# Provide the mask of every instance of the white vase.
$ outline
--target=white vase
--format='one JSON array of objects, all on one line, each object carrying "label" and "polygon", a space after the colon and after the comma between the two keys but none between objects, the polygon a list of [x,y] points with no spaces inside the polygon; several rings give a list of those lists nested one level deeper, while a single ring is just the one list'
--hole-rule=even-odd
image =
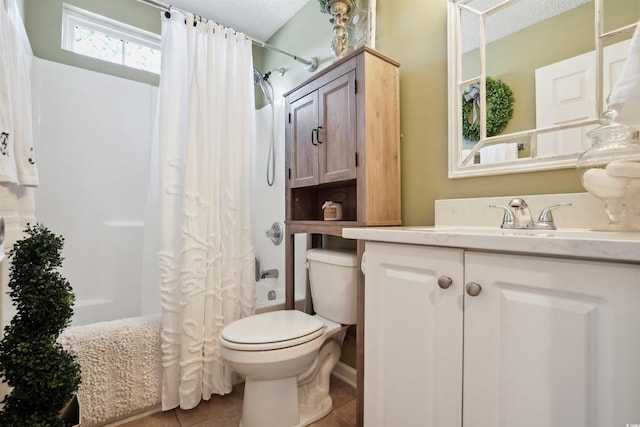
[{"label": "white vase", "polygon": [[331,44],[331,47],[335,57],[340,58],[344,55],[347,50],[348,44],[348,34],[346,29],[346,25],[350,18],[349,14],[352,5],[351,0],[328,0],[326,8],[331,17],[330,21],[333,26],[334,37]]}]

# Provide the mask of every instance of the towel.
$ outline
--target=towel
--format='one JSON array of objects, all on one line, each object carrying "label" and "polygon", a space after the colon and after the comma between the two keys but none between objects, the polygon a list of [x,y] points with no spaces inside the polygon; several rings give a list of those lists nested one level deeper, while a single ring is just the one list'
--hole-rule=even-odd
[{"label": "towel", "polygon": [[[463,162],[471,152],[473,150],[469,149],[463,149],[461,152],[461,157],[460,162]],[[474,164],[474,159],[472,158],[465,164],[462,166],[466,166]]]},{"label": "towel", "polygon": [[618,112],[616,122],[635,128],[640,128],[640,22],[636,27],[630,44],[629,51],[620,76],[614,85],[609,98],[609,108]]},{"label": "towel", "polygon": [[13,113],[12,80],[14,76],[15,69],[13,60],[14,56],[14,48],[13,43],[15,38],[13,32],[13,26],[10,21],[8,11],[4,8],[0,8],[0,58],[3,58],[0,62],[0,182],[17,183],[17,175],[15,167],[15,161],[12,154],[13,150],[13,145],[15,138],[13,128]]},{"label": "towel", "polygon": [[[15,242],[23,237],[23,231],[28,223],[35,223],[35,206],[34,187],[38,185],[38,173],[33,154],[33,134],[30,77],[30,70],[32,53],[15,0],[2,1],[0,9],[0,216],[4,217],[5,227],[4,241],[0,241],[0,257],[11,249]],[[6,294],[10,266],[10,262],[1,262],[0,267],[0,293]],[[2,316],[3,324],[7,324],[16,312],[9,298],[2,298]]]},{"label": "towel", "polygon": [[583,185],[588,191],[597,197],[604,199],[617,198],[623,198],[626,192],[626,188],[629,183],[629,178],[625,177],[610,175],[605,169],[597,168],[593,168],[585,171],[582,177]]},{"label": "towel", "polygon": [[15,0],[9,0],[8,9],[0,8],[0,56],[3,60],[0,65],[0,182],[30,186],[37,186],[39,181],[34,155],[30,75],[32,52],[16,5]]},{"label": "towel", "polygon": [[16,241],[24,237],[24,230],[28,224],[36,223],[34,203],[35,197],[34,195],[35,189],[31,187],[24,187],[11,184],[0,184],[0,216],[4,218],[5,224],[5,232],[4,241],[0,243],[0,247],[4,247],[8,251],[12,248]]},{"label": "towel", "polygon": [[480,164],[489,163],[502,162],[514,160],[518,159],[517,143],[502,143],[483,147],[479,150],[480,154]]}]

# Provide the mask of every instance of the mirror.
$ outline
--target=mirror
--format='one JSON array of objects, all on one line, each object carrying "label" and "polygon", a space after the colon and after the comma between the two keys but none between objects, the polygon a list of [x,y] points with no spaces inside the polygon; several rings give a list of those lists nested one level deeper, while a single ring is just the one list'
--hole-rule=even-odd
[{"label": "mirror", "polygon": [[640,17],[640,2],[632,0],[448,0],[449,112],[449,178],[455,178],[573,167],[578,156],[588,148],[587,131],[598,124],[606,107],[606,98],[626,59],[630,39]]}]

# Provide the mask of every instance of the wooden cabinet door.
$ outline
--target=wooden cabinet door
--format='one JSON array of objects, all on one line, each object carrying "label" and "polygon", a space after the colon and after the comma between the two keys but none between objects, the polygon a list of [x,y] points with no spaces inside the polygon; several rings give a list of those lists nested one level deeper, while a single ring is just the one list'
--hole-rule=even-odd
[{"label": "wooden cabinet door", "polygon": [[640,422],[640,274],[640,266],[636,265],[474,252],[465,253],[465,281],[478,283],[482,288],[477,296],[464,295],[464,427],[519,427],[614,426]]},{"label": "wooden cabinet door", "polygon": [[[462,326],[463,250],[387,243],[366,242],[363,262],[365,274],[364,365],[364,426],[369,427],[409,426],[434,427],[461,427],[462,385]],[[451,284],[445,289],[439,286],[438,279],[445,276],[451,278]]]},{"label": "wooden cabinet door", "polygon": [[355,91],[355,70],[344,75],[323,86],[318,90],[319,110],[319,142],[318,147],[319,155],[319,181],[323,183],[347,180],[356,178],[356,114]]},{"label": "wooden cabinet door", "polygon": [[313,92],[291,103],[290,108],[290,139],[291,143],[290,164],[290,186],[293,188],[314,185],[318,185],[318,153],[317,144],[318,102],[318,92]]}]

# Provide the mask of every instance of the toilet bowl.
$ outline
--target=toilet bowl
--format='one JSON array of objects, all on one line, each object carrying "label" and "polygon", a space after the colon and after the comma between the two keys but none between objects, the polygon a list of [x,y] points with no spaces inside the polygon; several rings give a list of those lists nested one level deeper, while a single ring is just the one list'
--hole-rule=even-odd
[{"label": "toilet bowl", "polygon": [[329,392],[330,374],[340,358],[340,349],[349,324],[355,323],[356,303],[356,258],[353,252],[312,249],[307,253],[310,282],[316,315],[311,315],[295,310],[284,310],[269,312],[243,318],[224,327],[220,335],[221,355],[229,367],[245,378],[245,386],[241,427],[300,427],[305,426],[327,415],[332,409],[332,401]]}]

